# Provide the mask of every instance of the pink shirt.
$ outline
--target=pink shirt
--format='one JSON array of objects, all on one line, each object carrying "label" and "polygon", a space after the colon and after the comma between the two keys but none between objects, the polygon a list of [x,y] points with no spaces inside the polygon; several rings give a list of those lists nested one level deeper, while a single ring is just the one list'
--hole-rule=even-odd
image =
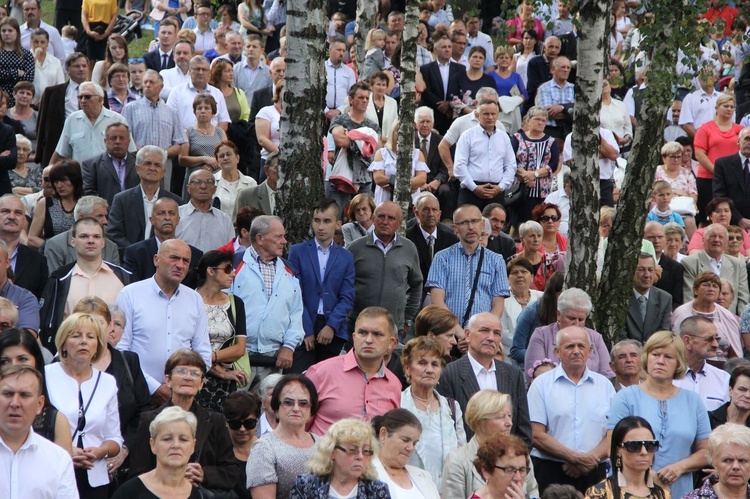
[{"label": "pink shirt", "polygon": [[323,436],[332,424],[344,418],[351,417],[361,418],[368,421],[374,416],[383,414],[392,409],[400,407],[401,393],[401,383],[393,373],[383,366],[381,370],[382,375],[377,375],[368,380],[358,365],[352,348],[346,355],[334,357],[314,365],[307,370],[306,375],[315,385],[318,391],[319,408],[309,431]]},{"label": "pink shirt", "polygon": [[[690,254],[691,251],[696,250],[700,250],[704,249],[703,236],[706,228],[700,228],[696,230],[696,231],[690,241],[687,249],[687,253]],[[743,244],[741,254],[746,255],[750,252],[750,237],[746,231],[743,231]]]},{"label": "pink shirt", "polygon": [[[741,125],[733,123],[731,128],[726,131],[720,130],[716,122],[712,120],[703,124],[697,131],[694,140],[694,149],[699,149],[704,151],[711,162],[714,163],[718,158],[735,154],[739,151],[738,140],[739,133],[743,128]],[[713,178],[713,174],[701,166],[698,172],[698,178],[704,178],[709,179]]]}]

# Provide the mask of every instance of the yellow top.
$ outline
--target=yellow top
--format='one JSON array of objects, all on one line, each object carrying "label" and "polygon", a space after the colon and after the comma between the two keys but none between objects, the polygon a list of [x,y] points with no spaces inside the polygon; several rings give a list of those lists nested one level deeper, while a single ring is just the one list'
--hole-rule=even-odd
[{"label": "yellow top", "polygon": [[117,0],[83,0],[82,5],[82,10],[86,12],[89,23],[102,23],[109,24],[112,18],[118,14],[118,5]]}]

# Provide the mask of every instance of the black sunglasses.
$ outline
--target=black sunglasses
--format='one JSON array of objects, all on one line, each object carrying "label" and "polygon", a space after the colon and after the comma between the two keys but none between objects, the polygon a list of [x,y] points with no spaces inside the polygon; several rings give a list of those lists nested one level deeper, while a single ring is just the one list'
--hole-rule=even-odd
[{"label": "black sunglasses", "polygon": [[653,452],[657,451],[660,447],[660,442],[657,440],[637,440],[631,441],[623,442],[620,446],[630,453],[636,453],[641,451],[644,446],[647,452]]},{"label": "black sunglasses", "polygon": [[223,271],[227,275],[231,274],[234,270],[234,266],[230,263],[226,263],[225,265],[214,267],[210,267],[215,270],[219,270]]},{"label": "black sunglasses", "polygon": [[249,431],[253,430],[257,425],[258,420],[254,418],[249,418],[243,421],[237,420],[227,420],[227,426],[234,431],[238,430],[242,427]]},{"label": "black sunglasses", "polygon": [[560,220],[560,217],[556,215],[548,216],[549,215],[544,215],[539,218],[539,221],[542,222],[552,221],[556,222],[556,221]]}]

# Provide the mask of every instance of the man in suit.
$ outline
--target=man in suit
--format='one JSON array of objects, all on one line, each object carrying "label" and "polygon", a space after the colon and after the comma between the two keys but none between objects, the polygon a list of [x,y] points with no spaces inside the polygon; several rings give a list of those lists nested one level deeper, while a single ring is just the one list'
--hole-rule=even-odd
[{"label": "man in suit", "polygon": [[504,207],[499,203],[489,203],[482,211],[482,216],[490,221],[491,233],[488,239],[487,249],[499,254],[507,261],[514,255],[518,253],[515,241],[503,231],[504,226],[507,220],[507,213]]},{"label": "man in suit", "polygon": [[179,204],[181,200],[178,196],[159,186],[165,175],[164,166],[166,160],[166,152],[159,147],[149,145],[141,148],[138,152],[135,159],[135,171],[140,179],[140,184],[119,193],[114,196],[109,217],[108,235],[117,245],[121,250],[130,245],[143,240],[151,235],[150,213],[157,199],[164,197],[170,198]]},{"label": "man in suit", "polygon": [[703,237],[704,249],[685,258],[680,263],[684,266],[683,289],[683,295],[685,302],[694,299],[693,283],[697,275],[706,270],[729,280],[734,287],[736,293],[729,310],[738,315],[742,312],[750,297],[750,291],[748,287],[748,277],[745,263],[734,257],[724,254],[728,243],[728,235],[727,230],[722,224],[712,224],[706,228]]},{"label": "man in suit", "polygon": [[130,142],[129,125],[122,123],[112,123],[106,129],[104,141],[107,152],[83,161],[81,166],[84,192],[85,195],[96,195],[104,198],[110,206],[115,195],[126,189],[132,188],[138,185],[139,179],[134,167],[135,163],[135,156],[128,153]]},{"label": "man in suit", "polygon": [[427,174],[427,183],[420,189],[434,194],[439,201],[441,211],[448,219],[452,214],[452,207],[451,192],[448,182],[449,177],[447,169],[439,153],[438,146],[443,137],[433,130],[434,124],[434,113],[432,109],[426,106],[422,106],[415,111],[415,125],[416,129],[415,142],[415,147],[420,149],[430,170]]},{"label": "man in suit", "polygon": [[542,56],[533,58],[529,61],[527,72],[528,79],[527,90],[529,98],[524,107],[527,109],[534,105],[538,88],[544,83],[552,79],[552,75],[550,71],[552,61],[559,55],[561,48],[561,42],[559,38],[555,36],[550,36],[545,41]]},{"label": "man in suit", "polygon": [[80,52],[75,52],[66,59],[65,66],[70,80],[66,83],[47,87],[44,91],[39,102],[39,112],[37,122],[37,144],[35,161],[43,166],[49,165],[62,132],[66,119],[71,113],[80,110],[77,98],[78,86],[88,79],[90,68],[88,58]]},{"label": "man in suit", "polygon": [[661,278],[653,285],[657,288],[665,291],[671,295],[672,305],[672,310],[683,304],[683,280],[684,268],[681,264],[670,258],[664,253],[666,242],[665,230],[663,225],[656,221],[651,221],[646,224],[643,238],[650,241],[653,244],[656,255],[656,264],[661,267]]},{"label": "man in suit", "polygon": [[[407,229],[406,236],[416,246],[419,257],[421,274],[428,277],[431,264],[435,254],[455,244],[458,240],[452,228],[440,222],[441,216],[440,205],[436,196],[428,192],[422,192],[418,197],[413,208],[417,224]],[[423,290],[422,301],[423,303],[427,290]]]},{"label": "man in suit", "polygon": [[[156,255],[161,244],[168,240],[175,239],[175,232],[180,219],[177,201],[170,197],[161,197],[154,202],[153,209],[149,217],[149,222],[153,228],[154,236],[142,241],[136,242],[125,248],[123,259],[123,267],[131,273],[131,282],[136,282],[150,278],[155,274],[156,268],[154,261],[154,255]],[[203,252],[192,246],[188,245],[191,253],[191,263],[182,284],[194,289],[197,283],[197,267]]]},{"label": "man in suit", "polygon": [[440,134],[445,134],[453,120],[451,102],[454,97],[458,97],[460,92],[458,78],[461,73],[465,72],[465,68],[461,65],[451,61],[452,49],[452,42],[447,37],[439,40],[435,43],[437,60],[422,66],[420,70],[426,84],[426,88],[422,95],[422,102],[435,111],[435,127]]},{"label": "man in suit", "polygon": [[241,190],[238,194],[236,200],[233,218],[236,218],[236,212],[241,208],[247,206],[261,210],[265,215],[273,215],[275,211],[275,199],[278,177],[278,153],[272,153],[268,157],[264,166],[264,171],[266,175],[266,179],[259,185]]},{"label": "man in suit", "polygon": [[157,71],[168,69],[175,67],[173,52],[175,42],[178,29],[177,21],[172,18],[165,18],[159,23],[158,40],[158,47],[151,51],[143,55],[147,68]]},{"label": "man in suit", "polygon": [[654,332],[662,330],[669,330],[672,308],[671,297],[667,292],[655,287],[654,283],[656,264],[653,255],[642,253],[639,258],[633,281],[633,292],[630,297],[623,337],[639,340],[643,345]]},{"label": "man in suit", "polygon": [[249,121],[253,123],[258,112],[261,108],[269,106],[273,104],[272,99],[276,83],[285,77],[286,64],[283,57],[275,57],[270,64],[270,73],[273,84],[272,86],[266,86],[255,91],[250,105],[251,113]]},{"label": "man in suit", "polygon": [[294,358],[290,372],[301,373],[307,370],[312,365],[332,357],[338,356],[349,339],[346,321],[354,302],[354,264],[352,254],[332,241],[335,233],[341,226],[339,208],[335,201],[324,197],[314,209],[312,226],[315,238],[292,246],[289,252],[289,262],[300,284],[303,303],[303,325],[305,332],[305,340],[294,352]]},{"label": "man in suit", "polygon": [[[470,318],[466,332],[469,348],[465,356],[449,364],[443,371],[437,388],[439,393],[456,400],[465,414],[467,404],[470,398],[481,389],[493,389],[510,396],[512,401],[512,425],[511,433],[521,437],[530,447],[531,443],[531,431],[524,378],[520,369],[494,358],[501,342],[502,330],[500,318],[490,313],[480,313]],[[473,431],[464,423],[467,439],[473,437]]]},{"label": "man in suit", "polygon": [[750,127],[745,127],[738,136],[739,153],[718,158],[715,163],[713,182],[713,198],[724,197],[731,199],[734,204],[732,208],[731,224],[739,226],[745,231],[750,230]]},{"label": "man in suit", "polygon": [[41,295],[48,277],[48,268],[44,256],[26,246],[20,242],[20,236],[26,224],[23,205],[20,199],[12,194],[7,194],[0,197],[0,239],[6,244],[10,258],[10,266],[13,274],[12,279],[15,284],[32,292],[38,299]]}]

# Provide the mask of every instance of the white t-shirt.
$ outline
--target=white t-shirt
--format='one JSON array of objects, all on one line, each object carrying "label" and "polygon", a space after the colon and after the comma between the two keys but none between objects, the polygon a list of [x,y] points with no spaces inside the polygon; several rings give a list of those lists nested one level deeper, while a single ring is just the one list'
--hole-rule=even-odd
[{"label": "white t-shirt", "polygon": [[[270,139],[275,145],[279,146],[280,142],[280,114],[275,105],[272,105],[261,108],[256,116],[256,119],[263,119],[270,122]],[[265,160],[271,153],[264,148],[261,148],[261,157]]]}]

